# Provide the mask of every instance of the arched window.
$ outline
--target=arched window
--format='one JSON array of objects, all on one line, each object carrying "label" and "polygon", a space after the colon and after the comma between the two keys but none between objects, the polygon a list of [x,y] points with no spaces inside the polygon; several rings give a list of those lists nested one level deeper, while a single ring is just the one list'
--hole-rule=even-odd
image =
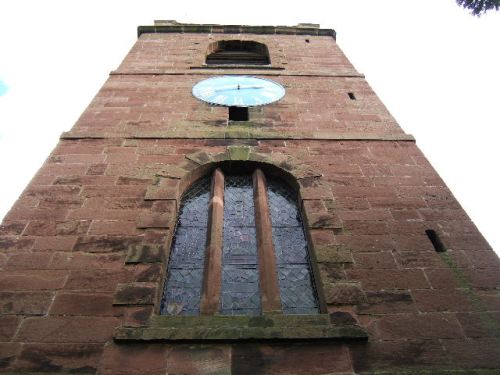
[{"label": "arched window", "polygon": [[256,169],[250,174],[225,173],[220,169],[216,169],[211,177],[202,178],[192,185],[183,196],[172,246],[160,314],[175,315],[220,314],[225,315],[258,315],[268,312],[291,314],[305,314],[318,313],[319,309],[313,282],[306,241],[298,206],[297,193],[282,180],[271,177],[266,178],[261,169]]},{"label": "arched window", "polygon": [[224,65],[228,64],[237,65],[265,65],[270,64],[269,52],[266,45],[253,41],[229,40],[213,42],[209,47],[209,50],[206,59],[206,64],[211,65]]}]

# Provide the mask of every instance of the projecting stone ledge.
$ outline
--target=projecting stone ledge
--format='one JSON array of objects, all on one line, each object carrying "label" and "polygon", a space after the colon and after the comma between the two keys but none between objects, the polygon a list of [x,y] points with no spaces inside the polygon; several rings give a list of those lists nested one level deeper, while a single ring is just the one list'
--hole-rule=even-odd
[{"label": "projecting stone ledge", "polygon": [[138,38],[141,34],[148,33],[215,33],[238,34],[266,34],[301,35],[324,36],[329,36],[335,39],[337,34],[333,29],[321,29],[318,24],[308,24],[302,23],[295,26],[261,26],[239,25],[198,24],[193,24],[181,23],[170,20],[164,21],[155,21],[154,26],[138,26]]},{"label": "projecting stone ledge", "polygon": [[316,315],[288,315],[250,316],[157,316],[152,319],[151,325],[143,327],[119,327],[114,336],[115,341],[221,341],[246,340],[250,339],[257,340],[315,340],[336,339],[367,340],[368,336],[365,330],[353,321],[348,321],[342,324],[332,320],[330,315],[324,314]]}]

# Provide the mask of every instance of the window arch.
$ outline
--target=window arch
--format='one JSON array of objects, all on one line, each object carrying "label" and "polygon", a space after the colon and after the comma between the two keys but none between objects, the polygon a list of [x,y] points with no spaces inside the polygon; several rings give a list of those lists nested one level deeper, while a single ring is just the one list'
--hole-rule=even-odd
[{"label": "window arch", "polygon": [[211,65],[266,65],[270,64],[269,52],[266,45],[255,41],[229,40],[216,41],[210,45],[206,59],[206,64]]},{"label": "window arch", "polygon": [[258,315],[269,312],[289,314],[310,314],[319,312],[305,237],[295,191],[280,179],[270,176],[266,177],[260,168],[245,174],[221,171],[218,167],[212,175],[198,180],[183,195],[172,245],[161,307],[161,315],[176,315],[220,314],[225,315]]}]

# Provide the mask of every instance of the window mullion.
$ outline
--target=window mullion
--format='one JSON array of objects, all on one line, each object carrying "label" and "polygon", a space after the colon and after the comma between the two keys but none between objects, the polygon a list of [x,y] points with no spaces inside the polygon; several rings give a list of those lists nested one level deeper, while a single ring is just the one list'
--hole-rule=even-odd
[{"label": "window mullion", "polygon": [[211,187],[211,193],[209,205],[206,250],[200,311],[203,315],[212,315],[218,312],[220,306],[221,284],[222,251],[223,237],[224,190],[224,173],[218,168],[213,172]]},{"label": "window mullion", "polygon": [[274,251],[272,232],[272,226],[270,216],[265,175],[258,168],[253,174],[254,196],[255,218],[257,240],[259,272],[262,307],[263,313],[282,312],[281,306],[280,293],[277,274],[276,261]]}]

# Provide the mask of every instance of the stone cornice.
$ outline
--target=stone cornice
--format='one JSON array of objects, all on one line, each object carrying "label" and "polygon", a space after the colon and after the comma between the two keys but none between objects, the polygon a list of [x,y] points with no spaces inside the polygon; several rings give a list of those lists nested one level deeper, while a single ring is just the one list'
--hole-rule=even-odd
[{"label": "stone cornice", "polygon": [[233,140],[244,139],[275,140],[320,140],[325,141],[329,140],[338,141],[404,141],[415,142],[415,138],[411,135],[407,134],[385,134],[381,135],[360,133],[313,132],[305,134],[292,134],[285,136],[272,133],[266,134],[255,133],[249,130],[245,132],[234,132],[221,130],[220,132],[211,132],[203,131],[199,133],[189,135],[185,132],[177,134],[172,131],[142,132],[126,135],[113,134],[100,132],[83,132],[71,131],[62,133],[59,139],[66,140],[91,139],[109,139],[113,138],[128,139],[229,139]]},{"label": "stone cornice", "polygon": [[336,32],[332,29],[323,29],[306,24],[295,26],[261,26],[239,25],[226,25],[204,24],[185,24],[170,22],[163,24],[159,22],[152,26],[138,26],[138,37],[146,33],[202,33],[225,34],[261,34],[276,35],[299,35],[322,36],[329,36],[336,40]]}]

